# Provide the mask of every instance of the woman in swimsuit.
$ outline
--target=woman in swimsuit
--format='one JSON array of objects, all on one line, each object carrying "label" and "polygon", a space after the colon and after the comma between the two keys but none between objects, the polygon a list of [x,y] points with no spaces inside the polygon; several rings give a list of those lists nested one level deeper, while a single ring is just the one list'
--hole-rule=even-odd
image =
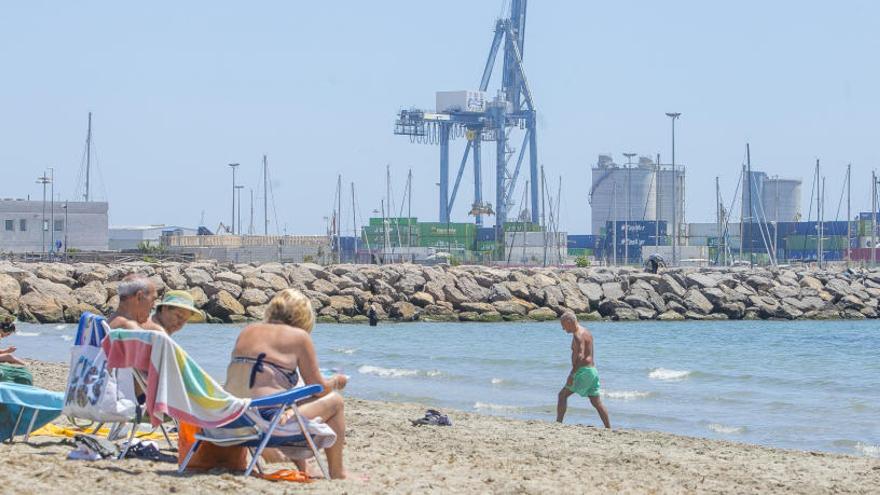
[{"label": "woman in swimsuit", "polygon": [[[237,396],[256,398],[280,392],[301,385],[320,384],[325,391],[316,398],[299,406],[300,413],[309,418],[321,417],[338,436],[333,446],[325,449],[331,477],[335,479],[345,478],[346,474],[343,464],[343,449],[345,441],[345,426],[343,397],[336,391],[342,390],[347,383],[347,377],[338,373],[327,380],[320,373],[315,350],[310,335],[315,319],[310,300],[297,290],[285,289],[275,296],[265,311],[264,322],[248,325],[239,335],[232,353],[232,358],[227,370],[226,390]],[[287,411],[282,419],[282,423],[293,419],[293,411]]]}]

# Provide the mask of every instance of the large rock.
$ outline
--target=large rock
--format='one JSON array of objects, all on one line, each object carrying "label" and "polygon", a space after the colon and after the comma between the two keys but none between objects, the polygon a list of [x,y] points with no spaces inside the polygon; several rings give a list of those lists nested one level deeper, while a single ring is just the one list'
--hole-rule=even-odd
[{"label": "large rock", "polygon": [[9,275],[0,273],[0,306],[9,312],[15,314],[19,311],[19,300],[21,296],[21,290],[19,282],[16,279]]},{"label": "large rock", "polygon": [[404,321],[414,321],[418,319],[421,309],[411,303],[403,301],[399,301],[391,304],[390,315],[392,317]]},{"label": "large rock", "polygon": [[578,287],[590,303],[592,307],[597,307],[603,296],[602,286],[594,282],[587,282],[578,282]]},{"label": "large rock", "polygon": [[717,279],[709,275],[698,272],[695,272],[686,274],[685,279],[689,288],[698,288],[703,289],[716,287],[718,283]]},{"label": "large rock", "polygon": [[696,289],[689,289],[684,298],[684,306],[695,313],[706,315],[712,312],[713,304],[704,296],[700,290]]},{"label": "large rock", "polygon": [[197,286],[203,286],[213,281],[211,275],[205,270],[197,268],[188,268],[184,270],[183,274],[186,279],[188,284],[190,287]]},{"label": "large rock", "polygon": [[584,296],[582,292],[576,284],[568,281],[562,281],[559,286],[563,296],[563,303],[566,308],[576,313],[585,313],[591,310],[589,299]]},{"label": "large rock", "polygon": [[660,314],[657,318],[657,320],[662,321],[680,321],[685,319],[684,316],[674,311],[667,311]]},{"label": "large rock", "polygon": [[45,264],[41,265],[36,269],[35,273],[39,278],[51,281],[51,282],[64,285],[72,288],[72,287],[76,285],[76,280],[71,276],[74,272],[72,268],[68,265],[57,263],[50,264]]},{"label": "large rock", "polygon": [[608,282],[601,285],[602,291],[605,299],[610,300],[615,300],[622,299],[625,295],[619,282]]},{"label": "large rock", "polygon": [[800,283],[801,287],[808,288],[818,291],[820,291],[824,289],[823,283],[816,278],[808,275],[801,276]]},{"label": "large rock", "polygon": [[235,298],[239,298],[242,293],[242,288],[238,285],[223,281],[214,281],[204,284],[202,287],[208,297],[211,297],[221,291],[227,292]]},{"label": "large rock", "polygon": [[335,295],[329,297],[329,306],[333,308],[341,314],[349,316],[354,316],[359,311],[354,297],[350,295]]},{"label": "large rock", "polygon": [[759,316],[762,318],[776,318],[785,317],[785,314],[781,310],[779,302],[770,296],[755,295],[749,298],[751,305],[757,308]]},{"label": "large rock", "polygon": [[422,290],[426,282],[427,282],[425,278],[419,274],[411,271],[405,271],[397,281],[396,280],[395,286],[400,293],[410,295]]},{"label": "large rock", "polygon": [[459,309],[462,311],[481,313],[492,312],[496,311],[496,308],[491,304],[483,302],[465,302],[460,305]]},{"label": "large rock", "polygon": [[852,291],[849,284],[844,280],[836,278],[832,278],[827,282],[825,286],[825,290],[833,296],[835,300],[842,298],[850,294]]},{"label": "large rock", "polygon": [[502,283],[496,283],[489,288],[489,292],[488,301],[491,302],[504,301],[508,301],[514,298],[514,297],[507,287]]},{"label": "large rock", "polygon": [[324,279],[316,278],[315,280],[311,281],[308,285],[310,289],[319,292],[323,293],[327,295],[333,295],[337,293],[337,288],[330,282]]},{"label": "large rock", "polygon": [[623,307],[619,307],[614,310],[613,317],[614,320],[623,321],[635,321],[640,319],[640,314],[635,310],[631,308]]},{"label": "large rock", "polygon": [[206,306],[206,310],[210,315],[223,321],[229,323],[237,321],[237,317],[245,316],[245,309],[239,301],[229,293],[224,290],[221,290],[212,296]]},{"label": "large rock", "polygon": [[41,323],[51,323],[62,322],[64,319],[64,308],[55,298],[50,295],[40,293],[35,291],[31,291],[21,296],[19,303],[21,312],[31,315],[35,320]]},{"label": "large rock", "polygon": [[673,294],[679,297],[683,297],[685,295],[686,291],[676,279],[669,274],[664,274],[656,284],[657,291],[660,295],[665,297],[667,293]]},{"label": "large rock", "polygon": [[259,276],[262,280],[266,282],[270,285],[271,289],[277,292],[291,287],[291,285],[285,277],[276,273],[268,272],[262,272]]},{"label": "large rock", "polygon": [[497,312],[498,312],[502,315],[513,315],[526,316],[531,310],[536,309],[535,305],[527,301],[516,298],[508,301],[497,301],[492,304]]},{"label": "large rock", "polygon": [[420,307],[424,307],[435,304],[435,300],[433,296],[426,292],[420,291],[414,293],[410,298],[410,302]]},{"label": "large rock", "polygon": [[265,305],[269,300],[269,298],[263,290],[252,288],[247,288],[243,290],[239,300],[245,307]]},{"label": "large rock", "polygon": [[[165,284],[172,290],[184,290],[188,287],[186,278],[177,267],[165,267],[158,271]],[[106,275],[103,280],[95,280],[101,282],[106,281]],[[79,279],[84,280],[85,276]]]},{"label": "large rock", "polygon": [[240,274],[229,271],[218,272],[214,277],[214,281],[221,281],[240,286],[242,285],[244,277]]},{"label": "large rock", "polygon": [[538,321],[544,321],[553,320],[557,318],[556,312],[549,308],[542,307],[530,311],[526,314],[530,319]]},{"label": "large rock", "polygon": [[249,276],[244,278],[242,285],[243,288],[248,289],[255,289],[263,291],[272,289],[272,285],[263,279],[257,276]]},{"label": "large rock", "polygon": [[103,308],[107,300],[107,292],[102,283],[97,281],[93,281],[82,287],[78,288],[73,291],[73,296],[80,302],[82,302],[96,308]]}]

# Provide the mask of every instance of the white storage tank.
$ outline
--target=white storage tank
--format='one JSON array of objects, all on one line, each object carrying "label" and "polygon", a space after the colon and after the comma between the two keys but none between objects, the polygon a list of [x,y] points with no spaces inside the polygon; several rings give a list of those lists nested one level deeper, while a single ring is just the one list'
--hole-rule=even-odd
[{"label": "white storage tank", "polygon": [[600,234],[608,221],[624,222],[629,221],[656,220],[657,192],[656,182],[657,178],[656,168],[651,161],[640,161],[639,165],[619,166],[612,161],[608,155],[600,155],[598,163],[592,170],[592,185],[590,195],[592,234]]},{"label": "white storage tank", "polygon": [[792,222],[799,221],[801,217],[801,197],[802,181],[798,179],[786,179],[776,176],[765,179],[761,193],[764,215],[767,221],[786,222]]}]

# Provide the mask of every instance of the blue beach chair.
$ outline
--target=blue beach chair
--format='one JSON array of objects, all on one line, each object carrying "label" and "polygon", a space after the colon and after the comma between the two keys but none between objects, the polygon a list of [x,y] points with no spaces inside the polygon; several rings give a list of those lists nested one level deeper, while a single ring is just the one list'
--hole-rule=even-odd
[{"label": "blue beach chair", "polygon": [[[323,392],[321,385],[310,385],[255,399],[238,398],[228,393],[196,363],[180,346],[164,333],[128,330],[110,330],[104,344],[110,368],[130,368],[136,380],[147,394],[150,403],[146,405],[155,422],[165,415],[202,428],[179,468],[179,472],[183,472],[202,443],[207,442],[223,447],[247,447],[252,457],[244,474],[248,477],[255,468],[262,473],[258,460],[266,447],[293,448],[305,458],[314,456],[324,476],[329,479],[329,474],[319,456],[319,449],[331,446],[336,440],[336,434],[325,423],[309,420],[300,413],[296,403]],[[286,408],[293,410],[296,421],[281,425],[280,421]]]},{"label": "blue beach chair", "polygon": [[60,416],[63,403],[64,393],[54,392],[37,387],[15,383],[3,382],[0,385],[0,441],[8,441],[12,443],[16,435],[24,434],[24,442],[28,443],[31,433]]}]

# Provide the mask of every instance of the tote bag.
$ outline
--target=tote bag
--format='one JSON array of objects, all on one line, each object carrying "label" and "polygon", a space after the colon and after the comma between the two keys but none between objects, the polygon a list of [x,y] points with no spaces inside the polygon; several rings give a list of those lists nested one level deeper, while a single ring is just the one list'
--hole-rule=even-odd
[{"label": "tote bag", "polygon": [[128,369],[111,370],[107,369],[107,358],[100,344],[109,330],[105,318],[89,313],[83,313],[71,351],[70,368],[63,410],[63,414],[77,418],[88,419],[101,422],[126,422],[134,419],[137,405],[132,372]]}]

